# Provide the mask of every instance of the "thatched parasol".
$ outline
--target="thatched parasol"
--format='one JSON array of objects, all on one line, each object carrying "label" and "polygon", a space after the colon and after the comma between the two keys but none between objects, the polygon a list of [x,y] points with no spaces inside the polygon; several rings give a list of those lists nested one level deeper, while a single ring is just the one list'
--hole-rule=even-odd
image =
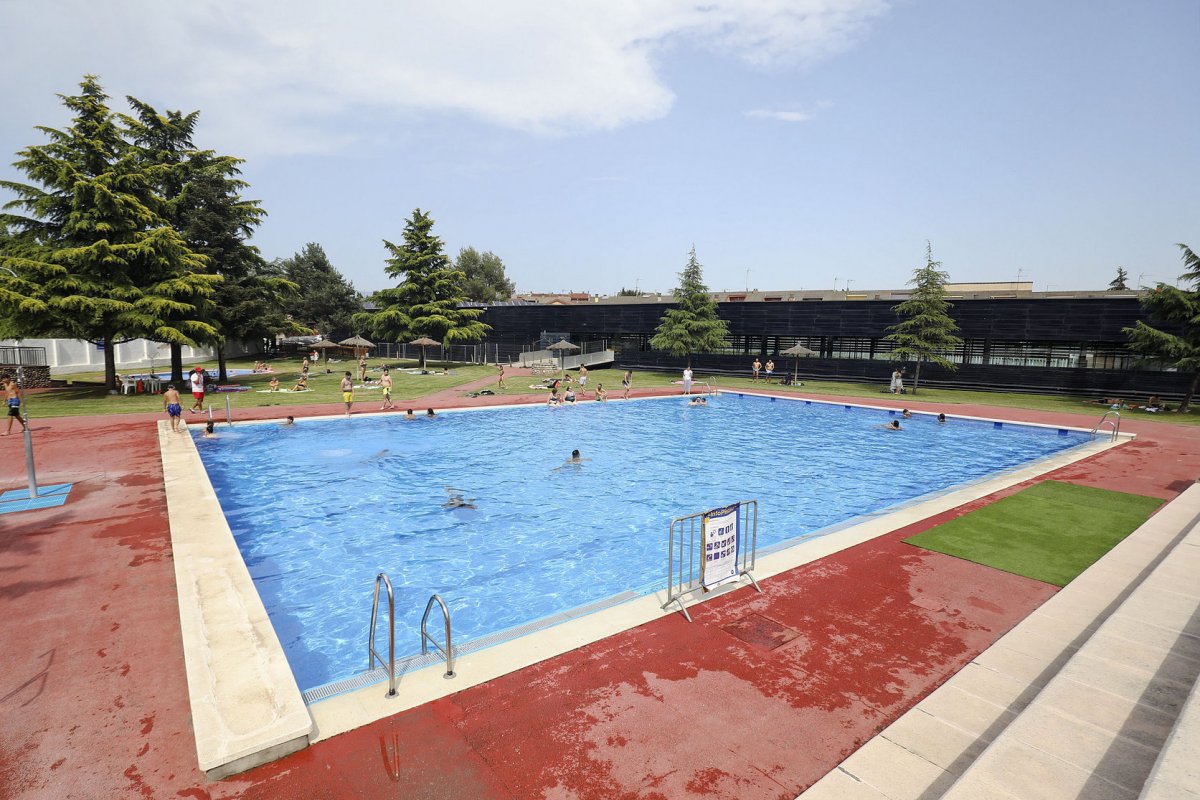
[{"label": "thatched parasol", "polygon": [[363,351],[376,347],[373,343],[360,336],[357,335],[348,339],[341,341],[340,345],[354,348],[356,357],[361,355],[360,350]]},{"label": "thatched parasol", "polygon": [[804,357],[818,355],[817,352],[801,345],[797,345],[780,352],[780,356],[791,356],[796,358],[794,364],[793,385],[797,383],[798,375],[798,357]]},{"label": "thatched parasol", "polygon": [[565,372],[563,365],[565,354],[568,351],[580,350],[579,346],[569,342],[565,339],[561,339],[547,349],[554,351],[559,351],[560,363],[560,373]]},{"label": "thatched parasol", "polygon": [[331,348],[342,347],[339,343],[331,341],[327,339],[321,339],[323,340],[308,346],[314,349],[323,350],[324,362],[326,366],[328,363],[328,349]]},{"label": "thatched parasol", "polygon": [[420,369],[425,370],[426,364],[426,359],[425,348],[429,346],[440,346],[441,343],[428,337],[421,337],[410,342],[408,344],[422,347],[421,348]]}]

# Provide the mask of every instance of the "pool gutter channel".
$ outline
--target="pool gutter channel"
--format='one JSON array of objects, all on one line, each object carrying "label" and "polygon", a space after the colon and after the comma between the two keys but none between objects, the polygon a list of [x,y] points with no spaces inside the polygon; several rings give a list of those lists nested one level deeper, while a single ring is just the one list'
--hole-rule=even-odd
[{"label": "pool gutter channel", "polygon": [[[523,668],[673,613],[662,609],[666,591],[629,591],[456,646],[457,679],[442,679],[442,655],[433,653],[401,659],[396,673],[403,678],[398,698],[386,698],[386,669],[377,669],[337,682],[300,691],[229,528],[190,434],[171,434],[167,422],[159,426],[193,722],[200,766],[212,780],[270,761],[321,740]],[[759,550],[756,576],[760,581],[1067,465],[1135,438],[1123,432],[1115,442],[1100,438],[968,484],[952,487]],[[899,413],[896,409],[750,392],[724,391],[731,394]],[[958,419],[1091,433],[1089,429],[963,416]],[[218,626],[242,632],[246,654],[221,643]],[[216,575],[207,575],[205,560],[222,565]],[[451,411],[493,410],[530,404],[446,410]],[[220,620],[221,625],[205,626],[205,619]]]}]

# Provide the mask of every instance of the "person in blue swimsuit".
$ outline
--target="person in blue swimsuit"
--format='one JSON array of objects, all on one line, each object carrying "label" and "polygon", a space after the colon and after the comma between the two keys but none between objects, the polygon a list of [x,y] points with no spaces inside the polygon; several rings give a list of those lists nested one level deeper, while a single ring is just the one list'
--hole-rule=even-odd
[{"label": "person in blue swimsuit", "polygon": [[178,433],[180,429],[179,427],[182,410],[180,394],[175,388],[173,384],[169,384],[163,394],[163,398],[164,408],[170,417],[172,433]]}]

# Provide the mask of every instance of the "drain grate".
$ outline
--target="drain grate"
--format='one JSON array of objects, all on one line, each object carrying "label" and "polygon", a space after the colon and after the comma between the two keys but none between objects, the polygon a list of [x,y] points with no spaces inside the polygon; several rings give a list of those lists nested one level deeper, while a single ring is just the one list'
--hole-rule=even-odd
[{"label": "drain grate", "polygon": [[739,639],[753,646],[769,651],[773,650],[787,643],[800,636],[799,632],[757,613],[752,613],[734,622],[723,626],[724,630]]}]

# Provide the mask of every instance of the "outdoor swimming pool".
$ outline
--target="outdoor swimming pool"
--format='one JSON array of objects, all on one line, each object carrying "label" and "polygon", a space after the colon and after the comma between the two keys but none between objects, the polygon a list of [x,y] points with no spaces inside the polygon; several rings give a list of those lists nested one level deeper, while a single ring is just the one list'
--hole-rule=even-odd
[{"label": "outdoor swimming pool", "polygon": [[[941,425],[927,416],[905,421],[901,433],[879,429],[894,416],[878,410],[723,394],[706,408],[690,408],[679,398],[550,409],[544,407],[482,410],[405,422],[399,415],[304,421],[294,426],[242,425],[195,441],[231,528],[301,688],[309,689],[364,672],[372,585],[377,572],[387,571],[396,589],[397,655],[420,652],[419,620],[431,593],[439,593],[451,608],[456,645],[630,590],[649,592],[665,584],[669,520],[745,498],[759,500],[759,549],[1083,444],[1092,438],[1081,432],[957,420]],[[477,508],[445,508],[448,485]],[[589,460],[578,466],[563,464],[575,447]]]}]

